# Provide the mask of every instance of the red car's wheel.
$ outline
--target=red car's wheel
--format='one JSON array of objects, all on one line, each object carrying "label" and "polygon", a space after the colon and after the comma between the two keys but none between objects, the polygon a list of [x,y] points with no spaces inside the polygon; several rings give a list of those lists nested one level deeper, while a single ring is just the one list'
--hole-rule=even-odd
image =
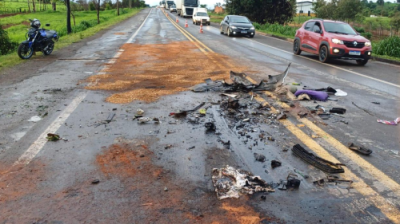
[{"label": "red car's wheel", "polygon": [[293,51],[295,55],[300,55],[301,53],[300,46],[300,42],[297,38],[294,42],[293,49]]},{"label": "red car's wheel", "polygon": [[328,62],[329,56],[328,52],[328,48],[324,45],[320,47],[319,54],[319,60],[323,63],[324,63]]}]

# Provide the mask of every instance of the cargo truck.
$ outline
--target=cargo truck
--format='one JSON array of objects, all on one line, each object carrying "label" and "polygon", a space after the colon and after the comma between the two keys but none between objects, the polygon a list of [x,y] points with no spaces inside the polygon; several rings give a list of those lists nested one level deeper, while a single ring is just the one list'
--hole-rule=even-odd
[{"label": "cargo truck", "polygon": [[167,8],[165,9],[170,9],[171,5],[174,5],[174,1],[166,1],[165,7]]},{"label": "cargo truck", "polygon": [[192,17],[194,9],[195,7],[196,9],[199,5],[199,0],[175,0],[177,10],[177,14],[180,16],[185,17]]}]

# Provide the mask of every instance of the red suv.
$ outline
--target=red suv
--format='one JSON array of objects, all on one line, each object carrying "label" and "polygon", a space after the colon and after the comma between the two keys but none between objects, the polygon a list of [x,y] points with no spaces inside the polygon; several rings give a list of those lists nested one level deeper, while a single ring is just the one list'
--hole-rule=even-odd
[{"label": "red suv", "polygon": [[297,30],[293,47],[294,54],[299,55],[303,51],[319,55],[319,60],[324,63],[328,61],[329,58],[333,58],[351,60],[356,60],[357,64],[361,65],[365,65],[370,58],[372,53],[371,42],[367,39],[360,35],[348,24],[343,22],[318,19],[313,19],[305,22],[301,28]]}]

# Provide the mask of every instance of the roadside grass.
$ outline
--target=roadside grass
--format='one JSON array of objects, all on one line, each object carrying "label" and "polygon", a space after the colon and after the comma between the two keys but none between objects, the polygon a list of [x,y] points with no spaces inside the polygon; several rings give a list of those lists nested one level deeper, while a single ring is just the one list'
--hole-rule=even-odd
[{"label": "roadside grass", "polygon": [[[26,13],[27,12],[29,8],[26,0],[13,0],[11,1],[5,0],[1,1],[0,2],[0,14],[10,13],[14,13],[19,12],[20,8],[24,13],[24,9]],[[58,2],[56,6],[56,10],[65,10],[66,6],[62,3]],[[39,4],[39,2],[36,2],[36,8],[37,12],[41,11],[39,9],[44,7],[43,4]],[[51,4],[46,4],[46,6],[48,10],[52,9],[52,8]],[[33,10],[33,5],[31,1],[30,2],[30,9]]]},{"label": "roadside grass", "polygon": [[[30,13],[26,14],[20,14],[13,16],[0,19],[0,25],[15,25],[6,29],[6,30],[11,41],[16,42],[20,42],[26,39],[26,33],[29,28],[29,19],[35,18],[40,20],[43,27],[47,29],[56,30],[60,37],[66,35],[66,11],[54,11],[50,10],[45,12]],[[85,27],[90,26],[97,26],[97,20],[96,11],[76,11],[72,13],[75,15],[75,21],[76,25],[74,26],[72,18],[71,20],[73,31],[76,32],[82,31]],[[116,17],[116,10],[107,10],[100,12],[100,24],[105,22]],[[123,9],[124,13],[129,13],[133,10],[127,9]],[[50,23],[51,27],[44,27],[45,23]],[[84,27],[80,24],[85,21],[86,26]],[[25,25],[23,23],[24,21]]]},{"label": "roadside grass", "polygon": [[[100,12],[101,20],[100,24],[94,26],[86,29],[85,30],[60,37],[59,41],[55,45],[55,50],[61,49],[71,44],[80,40],[91,36],[102,30],[107,28],[132,16],[138,13],[142,9],[136,8],[138,9],[124,9],[128,12],[119,16],[115,16],[116,15],[116,10],[112,10]],[[25,61],[19,58],[16,52],[6,55],[0,56],[0,70],[12,66],[16,65]],[[95,12],[89,12],[88,14],[92,16],[90,18],[96,20],[96,16]],[[54,23],[54,20],[47,17],[44,18],[48,18],[50,23]],[[58,29],[63,29],[62,25],[57,25]],[[77,25],[78,25],[78,13],[76,15]],[[23,36],[26,31],[26,26],[24,31],[23,29]],[[16,35],[17,38],[20,38],[20,35]],[[108,15],[108,18],[104,18]],[[42,23],[45,23],[44,19]],[[24,38],[20,41],[22,41],[26,38]],[[63,14],[65,17],[65,12]],[[29,17],[30,19],[29,15],[25,15]],[[110,15],[115,15],[111,17]],[[88,18],[90,17],[84,17],[84,18]],[[51,24],[51,29],[53,26]],[[21,30],[18,31],[21,32]],[[84,20],[79,20],[80,21]]]},{"label": "roadside grass", "polygon": [[227,14],[223,13],[225,14],[219,14],[212,12],[210,12],[208,13],[210,17],[210,21],[216,23],[221,23],[221,22]]}]

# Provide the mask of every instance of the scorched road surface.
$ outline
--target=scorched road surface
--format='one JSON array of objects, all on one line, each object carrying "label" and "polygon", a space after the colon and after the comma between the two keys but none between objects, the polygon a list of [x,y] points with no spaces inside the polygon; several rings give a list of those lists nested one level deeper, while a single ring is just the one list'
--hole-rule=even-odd
[{"label": "scorched road surface", "polygon": [[[184,19],[177,24],[159,9],[146,9],[137,15],[97,35],[47,57],[37,56],[28,62],[6,71],[1,75],[0,148],[0,223],[399,223],[399,136],[399,127],[376,123],[377,118],[392,120],[398,116],[398,82],[384,78],[384,82],[355,74],[349,64],[332,67],[272,50],[263,44],[270,39],[228,38],[212,27],[206,27],[203,34],[199,34],[198,25],[183,29]],[[349,94],[334,101],[287,102],[273,92],[237,93],[238,104],[217,92],[192,93],[189,88],[209,78],[213,80],[229,79],[229,70],[247,73],[257,81],[285,71],[290,61],[292,64],[284,83],[302,83],[296,87],[325,88],[329,86],[345,91]],[[299,189],[277,190],[272,193],[258,193],[218,201],[211,178],[213,168],[221,168],[227,165],[245,170],[259,176],[274,187],[293,172],[301,182]],[[326,174],[293,155],[290,149],[296,144],[300,144],[315,154],[332,161],[346,164],[345,172],[337,177],[354,182],[312,183],[326,177]],[[347,112],[324,121],[309,112],[306,106],[314,107],[319,104],[325,107],[345,107]],[[370,156],[361,156],[347,149],[348,142],[364,145],[374,151]],[[197,110],[182,117],[168,116],[172,113],[195,108],[204,102],[202,113]],[[56,141],[46,141],[47,133],[57,133],[62,139]],[[206,132],[205,122],[214,122],[216,130]],[[266,162],[256,161],[254,153],[265,155]],[[279,160],[283,165],[273,169],[270,164],[272,160]],[[277,120],[275,115],[285,111],[288,119]],[[308,111],[309,115],[303,119],[297,116],[298,111]],[[134,117],[143,111],[148,120]],[[372,62],[366,66],[379,65]]]}]

